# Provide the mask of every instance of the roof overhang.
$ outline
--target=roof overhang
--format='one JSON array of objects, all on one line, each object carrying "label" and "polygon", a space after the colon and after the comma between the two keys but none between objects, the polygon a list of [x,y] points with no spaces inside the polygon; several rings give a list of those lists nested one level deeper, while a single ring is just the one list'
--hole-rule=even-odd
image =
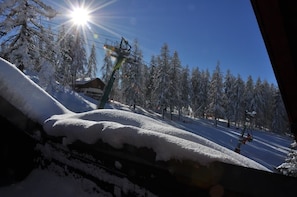
[{"label": "roof overhang", "polygon": [[295,137],[296,140],[297,136],[297,1],[289,0],[251,0],[251,2],[266,47],[279,88],[281,93],[291,126],[291,130]]}]

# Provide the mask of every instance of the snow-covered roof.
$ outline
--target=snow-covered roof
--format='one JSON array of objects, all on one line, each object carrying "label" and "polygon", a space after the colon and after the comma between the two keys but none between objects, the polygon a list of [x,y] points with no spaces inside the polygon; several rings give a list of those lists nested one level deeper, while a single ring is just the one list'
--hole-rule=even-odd
[{"label": "snow-covered roof", "polygon": [[87,77],[85,78],[80,78],[76,79],[75,83],[78,84],[84,84],[92,80],[93,80],[93,78]]}]

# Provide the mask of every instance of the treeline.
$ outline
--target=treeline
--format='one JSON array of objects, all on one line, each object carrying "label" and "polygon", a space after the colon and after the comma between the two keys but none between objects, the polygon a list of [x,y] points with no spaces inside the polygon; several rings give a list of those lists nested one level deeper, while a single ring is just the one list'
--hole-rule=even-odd
[{"label": "treeline", "polygon": [[[235,77],[229,69],[225,74],[221,72],[220,63],[218,62],[215,69],[211,72],[207,69],[205,70],[195,67],[190,70],[188,66],[182,66],[177,50],[171,54],[168,46],[166,43],[161,47],[160,54],[151,57],[150,63],[144,64],[141,60],[142,54],[137,45],[137,40],[132,48],[135,50],[132,56],[138,58],[131,63],[130,61],[124,64],[119,72],[111,94],[111,98],[132,106],[137,105],[141,106],[147,109],[166,113],[171,119],[175,113],[179,119],[182,115],[191,115],[192,117],[203,118],[210,117],[214,119],[214,125],[220,119],[226,119],[230,125],[241,126],[245,120],[245,111],[256,112],[254,123],[257,128],[282,133],[287,131],[288,125],[288,120],[284,105],[279,90],[274,84],[270,84],[265,80],[258,78],[255,81],[250,75],[245,82],[239,74]],[[107,83],[108,77],[103,78]],[[105,66],[103,69],[111,70]]]},{"label": "treeline", "polygon": [[[228,120],[229,124],[240,125],[246,120],[244,114],[246,110],[256,112],[255,127],[281,133],[287,131],[288,123],[287,117],[279,90],[274,84],[269,84],[266,80],[262,81],[259,77],[256,81],[250,76],[245,82],[240,75],[234,76],[229,70],[224,75],[221,71],[219,62],[214,71],[204,70],[197,67],[190,70],[188,66],[183,66],[176,51],[171,53],[166,43],[161,47],[160,54],[152,56],[150,62],[144,63],[143,56],[136,39],[132,44],[131,60],[125,62],[117,73],[116,78],[110,97],[121,102],[132,106],[137,105],[151,110],[163,112],[172,119],[174,114],[179,118],[185,115],[190,115],[194,117],[212,117],[215,121],[220,118]],[[59,91],[59,87],[73,87],[77,78],[96,77],[98,67],[102,74],[101,79],[107,84],[113,68],[112,57],[107,53],[99,66],[96,57],[96,49],[94,44],[89,51],[87,55],[86,44],[80,29],[62,25],[58,33],[54,33],[50,27],[41,23],[42,19],[49,20],[55,17],[57,12],[40,1],[1,1],[0,6],[0,39],[1,45],[0,56],[16,65],[19,69],[29,72],[34,72],[39,78],[38,84],[48,92]]]}]

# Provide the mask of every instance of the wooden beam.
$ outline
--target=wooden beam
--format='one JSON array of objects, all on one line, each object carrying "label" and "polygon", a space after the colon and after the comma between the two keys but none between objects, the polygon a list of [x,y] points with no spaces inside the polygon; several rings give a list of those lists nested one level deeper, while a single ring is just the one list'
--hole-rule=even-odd
[{"label": "wooden beam", "polygon": [[295,140],[297,135],[297,22],[297,1],[285,0],[251,0],[251,2],[265,44],[280,91],[283,99],[288,116],[291,128],[291,132],[295,135]]}]

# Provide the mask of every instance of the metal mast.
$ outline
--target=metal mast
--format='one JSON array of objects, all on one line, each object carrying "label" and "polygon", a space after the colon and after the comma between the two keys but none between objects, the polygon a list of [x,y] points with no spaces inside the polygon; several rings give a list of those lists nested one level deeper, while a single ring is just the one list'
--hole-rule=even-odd
[{"label": "metal mast", "polygon": [[125,60],[129,58],[131,47],[128,42],[127,40],[126,40],[122,37],[121,41],[119,46],[114,46],[106,44],[105,43],[104,48],[109,50],[113,53],[110,54],[116,58],[115,66],[114,64],[113,70],[111,74],[110,78],[106,87],[105,87],[103,95],[98,106],[98,109],[103,109],[105,105],[109,98],[109,95],[111,91],[115,78],[115,73],[121,66]]}]

